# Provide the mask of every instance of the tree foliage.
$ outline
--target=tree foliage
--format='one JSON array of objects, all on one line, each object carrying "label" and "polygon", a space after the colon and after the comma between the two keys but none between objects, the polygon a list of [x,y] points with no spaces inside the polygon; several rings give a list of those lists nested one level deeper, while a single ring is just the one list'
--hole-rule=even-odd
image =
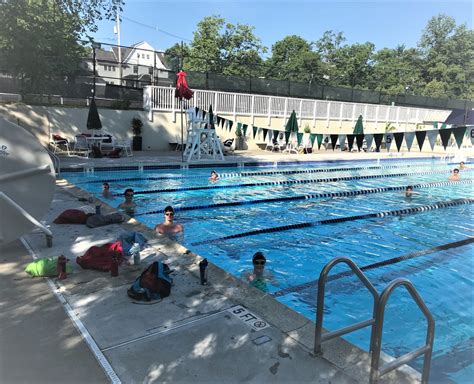
[{"label": "tree foliage", "polygon": [[102,18],[102,14],[111,15],[117,7],[121,6],[121,1],[109,0],[7,0],[0,2],[0,64],[1,68],[23,81],[24,86],[27,86],[29,91],[43,91],[47,89],[53,77],[62,79],[72,76],[78,71],[80,62],[85,53],[83,46],[79,44],[79,40],[88,32],[96,29],[96,20]]},{"label": "tree foliage", "polygon": [[[454,19],[445,15],[437,15],[428,22],[417,47],[412,48],[401,45],[394,48],[383,48],[377,51],[372,42],[347,44],[343,32],[327,31],[317,40],[310,42],[296,35],[287,36],[273,44],[270,57],[263,59],[261,55],[265,50],[250,26],[226,24],[225,20],[219,16],[206,17],[198,25],[192,42],[185,50],[185,69],[195,71],[208,71],[222,74],[263,76],[278,79],[375,90],[390,93],[402,93],[417,94],[435,97],[474,98],[473,80],[474,74],[474,38],[473,31],[462,25],[457,26]],[[180,52],[179,46],[170,48],[169,53]]]},{"label": "tree foliage", "polygon": [[294,35],[285,37],[285,38],[275,43],[272,47],[272,56],[266,61],[267,67],[266,76],[272,77],[278,79],[298,81],[308,81],[317,80],[322,77],[321,59],[317,53],[312,51],[311,44],[299,36]]},{"label": "tree foliage", "polygon": [[208,16],[198,23],[196,32],[194,32],[194,37],[189,47],[189,54],[184,63],[184,69],[192,71],[206,71],[219,73],[227,75],[257,75],[260,71],[259,67],[262,63],[261,54],[265,53],[265,48],[261,45],[260,41],[253,33],[253,27],[241,24],[236,24],[226,23],[224,19],[218,16]]}]

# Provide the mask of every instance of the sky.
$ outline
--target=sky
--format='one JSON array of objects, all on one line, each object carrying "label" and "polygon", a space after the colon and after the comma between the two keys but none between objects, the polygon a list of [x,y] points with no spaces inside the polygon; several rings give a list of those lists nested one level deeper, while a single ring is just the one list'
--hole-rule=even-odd
[{"label": "sky", "polygon": [[[441,13],[453,17],[458,25],[466,23],[469,28],[473,29],[473,2],[469,0],[454,1],[402,0],[341,1],[305,0],[284,1],[274,0],[239,0],[188,1],[178,0],[170,1],[156,0],[152,1],[126,0],[122,14],[121,33],[121,44],[128,46],[141,41],[146,41],[156,50],[165,50],[181,40],[189,44],[198,24],[205,16],[218,15],[230,23],[254,26],[254,33],[268,49],[267,56],[271,53],[271,45],[289,35],[297,35],[311,42],[319,39],[325,31],[331,30],[343,33],[348,44],[371,42],[375,44],[377,50],[385,47],[392,48],[402,44],[408,47],[415,47],[429,19]],[[112,44],[117,44],[117,37],[114,33],[114,21],[104,21],[98,23],[99,30],[93,35],[96,41]]]}]

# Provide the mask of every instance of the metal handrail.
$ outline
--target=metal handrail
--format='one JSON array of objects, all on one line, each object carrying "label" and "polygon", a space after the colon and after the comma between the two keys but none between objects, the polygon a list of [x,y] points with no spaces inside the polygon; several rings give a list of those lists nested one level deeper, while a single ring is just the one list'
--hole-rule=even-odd
[{"label": "metal handrail", "polygon": [[[375,288],[370,282],[364,274],[351,259],[343,257],[339,257],[328,262],[322,270],[319,277],[318,286],[317,306],[316,315],[316,327],[315,332],[314,355],[322,355],[321,343],[323,342],[371,325],[372,326],[370,348],[372,353],[375,328],[374,326],[376,317],[376,307],[379,300],[379,296]],[[325,286],[328,274],[333,267],[340,263],[344,263],[348,265],[370,292],[374,298],[373,315],[371,319],[365,320],[338,330],[322,334],[325,288]]]},{"label": "metal handrail", "polygon": [[[371,340],[372,352],[370,379],[370,384],[376,384],[380,377],[394,369],[424,354],[424,360],[421,384],[427,384],[428,381],[430,369],[435,327],[434,318],[414,286],[409,280],[402,278],[398,278],[389,283],[382,293],[376,306],[375,326],[372,333],[373,339]],[[403,284],[427,319],[428,324],[426,340],[426,344],[422,347],[416,349],[394,360],[379,369],[381,346],[381,341],[385,309],[386,304],[392,292],[398,287]]]},{"label": "metal handrail", "polygon": [[50,157],[53,162],[53,164],[55,171],[56,175],[59,176],[60,174],[60,160],[58,156],[54,153],[47,147],[46,146],[44,147],[48,153]]}]

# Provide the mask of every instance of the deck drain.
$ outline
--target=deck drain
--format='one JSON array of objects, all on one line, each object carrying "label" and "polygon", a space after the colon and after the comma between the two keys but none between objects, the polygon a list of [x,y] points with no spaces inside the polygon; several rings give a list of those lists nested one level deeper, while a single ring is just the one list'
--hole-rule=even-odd
[{"label": "deck drain", "polygon": [[273,339],[267,335],[263,335],[261,336],[256,338],[252,340],[253,343],[258,346],[259,345],[261,345],[271,341]]}]

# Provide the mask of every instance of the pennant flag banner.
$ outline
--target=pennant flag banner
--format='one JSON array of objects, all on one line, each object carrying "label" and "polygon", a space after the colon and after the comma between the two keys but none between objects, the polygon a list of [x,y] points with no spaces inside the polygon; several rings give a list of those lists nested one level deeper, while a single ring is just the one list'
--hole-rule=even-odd
[{"label": "pennant flag banner", "polygon": [[333,152],[334,151],[336,146],[337,140],[338,142],[339,135],[333,134],[331,135],[330,136],[331,143],[332,147]]},{"label": "pennant flag banner", "polygon": [[409,151],[410,151],[412,146],[415,135],[415,132],[405,132],[405,142],[407,146],[408,150]]},{"label": "pennant flag banner", "polygon": [[367,151],[371,151],[370,150],[372,146],[374,135],[372,134],[365,134],[365,138],[367,146]]},{"label": "pennant flag banner", "polygon": [[301,144],[304,133],[302,133],[298,132],[297,135],[297,145],[300,146]]},{"label": "pennant flag banner", "polygon": [[349,134],[347,135],[348,145],[349,151],[352,151],[353,146],[355,138],[355,135],[353,134]]},{"label": "pennant flag banner", "polygon": [[376,152],[379,152],[380,150],[381,145],[384,135],[385,134],[374,134],[374,138],[376,147]]},{"label": "pennant flag banner", "polygon": [[462,126],[460,127],[452,128],[452,132],[455,138],[458,148],[462,148],[461,147],[466,130],[466,126]]},{"label": "pennant flag banner", "polygon": [[356,141],[359,153],[363,145],[364,140],[364,136],[366,136],[363,134],[357,134],[356,137]]},{"label": "pennant flag banner", "polygon": [[434,150],[435,143],[438,135],[439,130],[430,130],[426,132],[428,133],[427,134],[428,138],[432,151]]},{"label": "pennant flag banner", "polygon": [[389,151],[393,140],[393,134],[385,134],[385,141],[387,152]]},{"label": "pennant flag banner", "polygon": [[[469,137],[473,146],[474,144],[474,126],[456,126],[453,128],[447,128],[445,123],[441,123],[441,128],[437,129],[439,125],[438,121],[433,123],[435,129],[411,131],[409,132],[377,133],[373,134],[354,133],[350,134],[333,134],[309,133],[309,140],[305,145],[311,144],[312,148],[317,138],[318,151],[320,150],[323,143],[330,143],[334,152],[337,143],[342,151],[346,146],[346,138],[349,151],[353,150],[355,142],[359,151],[361,151],[365,141],[369,152],[375,142],[375,150],[379,152],[383,141],[385,141],[387,152],[391,149],[392,142],[395,141],[398,153],[400,152],[404,139],[408,150],[411,151],[415,137],[417,139],[419,150],[421,151],[427,136],[432,151],[433,150],[439,133],[442,145],[446,151],[449,144],[452,133],[458,148],[461,148],[465,134]],[[290,140],[294,141],[293,131],[288,129],[288,127],[284,130],[276,130],[261,128],[252,125],[252,131],[253,139],[256,139],[259,129],[263,130],[263,139],[266,143],[269,130],[270,132],[270,140],[280,141],[285,140],[287,144]],[[213,115],[211,107],[208,112],[198,107],[194,107],[197,118],[204,120],[207,113],[208,119],[214,118],[215,124],[232,133],[234,122],[218,115]],[[237,122],[237,128],[242,131],[244,136],[247,136],[248,124]],[[296,132],[296,138],[298,147],[302,144],[305,133]]]},{"label": "pennant flag banner", "polygon": [[340,150],[343,151],[345,147],[346,143],[346,139],[347,135],[339,135],[339,140]]},{"label": "pennant flag banner", "polygon": [[404,133],[402,132],[396,132],[398,133],[394,133],[395,142],[396,142],[397,151],[400,152],[400,149],[403,141],[404,135]]},{"label": "pennant flag banner", "polygon": [[451,136],[452,130],[450,129],[441,129],[439,132],[444,149],[446,149],[447,146],[449,142],[449,140]]},{"label": "pennant flag banner", "polygon": [[426,131],[416,131],[415,133],[420,151],[421,151],[423,146],[426,135]]}]

